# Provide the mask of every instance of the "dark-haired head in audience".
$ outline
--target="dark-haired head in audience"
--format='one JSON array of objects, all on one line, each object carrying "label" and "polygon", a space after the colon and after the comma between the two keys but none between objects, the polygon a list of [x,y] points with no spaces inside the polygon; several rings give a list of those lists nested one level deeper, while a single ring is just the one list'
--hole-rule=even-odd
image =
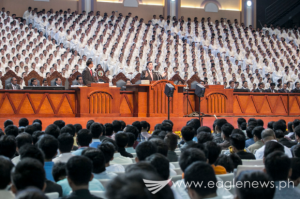
[{"label": "dark-haired head in audience", "polygon": [[252,118],[251,117],[248,121],[248,126],[252,126],[250,125],[254,126],[257,126],[257,122],[256,119]]},{"label": "dark-haired head in audience", "polygon": [[40,123],[41,127],[42,125],[42,121],[40,119],[36,119],[32,122],[35,123]]},{"label": "dark-haired head in audience", "polygon": [[170,172],[169,162],[167,158],[164,155],[157,153],[146,158],[146,161],[150,163],[156,170],[160,177],[164,180],[168,180]]},{"label": "dark-haired head in audience", "polygon": [[90,131],[92,135],[92,142],[89,146],[93,148],[97,148],[101,143],[100,139],[98,138],[103,135],[103,131],[102,127],[100,123],[94,122],[90,127]]},{"label": "dark-haired head in audience", "polygon": [[246,120],[243,118],[238,118],[237,123],[239,130],[240,128],[240,127],[242,123],[246,123]]},{"label": "dark-haired head in audience", "polygon": [[162,122],[161,130],[164,131],[166,131],[168,133],[172,133],[173,131],[173,123],[168,120],[166,120]]},{"label": "dark-haired head in audience", "polygon": [[45,134],[51,135],[56,138],[58,138],[58,137],[60,134],[60,129],[57,125],[53,124],[50,124],[50,125],[46,127],[45,132]]},{"label": "dark-haired head in audience", "polygon": [[52,174],[55,181],[56,182],[60,181],[65,179],[67,175],[66,174],[66,163],[62,162],[59,162],[55,163],[52,170]]},{"label": "dark-haired head in audience", "polygon": [[8,121],[7,119],[4,123],[4,128],[5,128],[10,125],[13,125],[13,121],[8,119]]},{"label": "dark-haired head in audience", "polygon": [[230,136],[232,132],[234,129],[233,125],[229,124],[231,123],[227,123],[223,125],[221,129],[221,136],[224,141],[218,145],[222,147],[220,148],[223,150],[229,149],[228,148],[230,145],[230,141],[229,143]]},{"label": "dark-haired head in audience", "polygon": [[217,160],[216,160],[215,164],[218,165],[222,166],[226,169],[227,173],[232,173],[234,170],[235,169],[234,164],[231,158],[228,156],[224,154],[222,154],[222,156],[221,154]]},{"label": "dark-haired head in audience", "polygon": [[162,124],[156,124],[154,128],[154,130],[161,130],[162,126]]},{"label": "dark-haired head in audience", "polygon": [[199,149],[195,148],[186,148],[181,154],[179,160],[179,165],[182,171],[185,172],[185,169],[190,165],[193,163],[198,161],[207,162],[207,159],[204,153],[204,152]]},{"label": "dark-haired head in audience", "polygon": [[21,161],[26,158],[32,158],[38,160],[43,166],[44,164],[44,155],[42,151],[38,148],[32,145],[27,145],[29,144],[22,146],[19,151],[20,157],[20,159]]},{"label": "dark-haired head in audience", "polygon": [[[1,192],[4,192],[5,188],[6,190],[8,186],[11,182],[11,180],[10,175],[12,170],[14,166],[10,159],[6,157],[2,156],[0,156],[0,180],[1,178],[0,184],[0,188]],[[4,196],[4,193],[0,193],[3,194]],[[7,192],[9,192],[8,190]]]},{"label": "dark-haired head in audience", "polygon": [[151,134],[148,133],[150,125],[149,123],[145,121],[141,121],[140,123],[141,127],[141,136],[144,140],[148,140],[151,135]]},{"label": "dark-haired head in audience", "polygon": [[115,120],[112,122],[113,130],[114,135],[115,134],[123,129],[121,129],[122,127],[122,125],[120,121],[119,120]]},{"label": "dark-haired head in audience", "polygon": [[80,124],[74,124],[75,130],[76,135],[79,131],[80,130],[82,129],[82,125]]},{"label": "dark-haired head in audience", "polygon": [[127,147],[128,141],[128,137],[126,133],[124,132],[120,132],[116,134],[115,135],[115,141],[118,147],[118,151],[122,156],[126,157],[133,158],[133,155],[127,152],[125,149]]},{"label": "dark-haired head in audience", "polygon": [[213,141],[217,143],[222,143],[223,141],[223,139],[221,137],[222,126],[227,123],[227,120],[225,119],[216,119],[214,123],[215,124],[213,136],[214,136],[214,140]]},{"label": "dark-haired head in audience", "polygon": [[181,129],[182,138],[185,142],[181,147],[181,149],[183,149],[188,146],[194,143],[193,139],[194,137],[194,130],[190,127],[186,126]]},{"label": "dark-haired head in audience", "polygon": [[54,137],[50,135],[45,135],[37,142],[38,146],[43,152],[45,156],[44,158],[45,158],[44,162],[45,166],[46,178],[49,180],[54,181],[52,174],[52,168],[54,164],[52,161],[52,159],[54,159],[57,154],[57,152],[59,144],[58,140]]},{"label": "dark-haired head in audience", "polygon": [[293,181],[295,187],[297,187],[300,183],[300,158],[292,158],[291,161],[292,173],[290,177],[289,176],[290,181]]},{"label": "dark-haired head in audience", "polygon": [[102,144],[98,146],[98,150],[99,149],[103,152],[105,160],[106,167],[110,166],[110,161],[112,161],[114,156],[114,154],[116,151],[116,150],[113,144],[109,142],[103,142]]},{"label": "dark-haired head in audience", "polygon": [[105,126],[105,136],[111,138],[113,134],[113,125],[111,123],[107,123],[103,126]]},{"label": "dark-haired head in audience", "polygon": [[137,157],[135,158],[136,162],[142,161],[146,159],[149,156],[155,153],[157,153],[158,150],[156,146],[153,142],[147,141],[141,143],[137,146],[136,151]]},{"label": "dark-haired head in audience", "polygon": [[210,132],[202,131],[197,133],[197,137],[198,143],[204,144],[204,143],[209,141],[213,141],[213,138],[214,140],[212,133]]},{"label": "dark-haired head in audience", "polygon": [[73,191],[73,192],[70,197],[74,194],[74,195],[78,195],[77,190],[85,190],[85,192],[87,192],[84,197],[87,198],[91,198],[91,196],[88,189],[89,183],[93,178],[93,174],[92,173],[93,169],[93,165],[92,161],[88,158],[84,156],[75,156],[71,158],[70,158],[66,165],[66,169],[67,177],[68,182]]},{"label": "dark-haired head in audience", "polygon": [[[19,149],[26,144],[32,145],[33,141],[32,136],[30,134],[26,133],[21,133],[16,137],[15,141],[16,139],[16,151],[19,152]],[[20,157],[17,156],[19,160]]]},{"label": "dark-haired head in audience", "polygon": [[19,127],[25,127],[29,125],[29,122],[27,118],[21,118],[19,121]]},{"label": "dark-haired head in audience", "polygon": [[[205,162],[197,161],[188,166],[185,170],[184,174],[184,178],[185,182],[190,184],[192,186],[188,186],[187,190],[188,194],[191,199],[197,199],[202,198],[217,197],[217,179],[215,175],[215,173],[213,169],[209,164]],[[204,187],[200,186],[198,186],[193,182],[201,182]],[[210,184],[214,184],[211,187]]]},{"label": "dark-haired head in audience", "polygon": [[35,126],[33,125],[29,125],[25,127],[25,132],[30,133],[28,134],[33,135],[33,133],[37,130]]},{"label": "dark-haired head in audience", "polygon": [[252,131],[255,127],[251,125],[252,126],[248,126],[246,129],[246,135],[248,139],[246,140],[245,145],[246,148],[255,143],[253,136]]},{"label": "dark-haired head in audience", "polygon": [[[292,145],[291,150],[294,155],[294,157],[299,157],[300,159],[300,150],[299,152],[300,148],[299,150],[300,140],[300,125],[299,125],[295,128],[294,129],[294,136],[295,140],[297,143],[298,144],[293,146]],[[296,156],[296,148],[299,154]]]},{"label": "dark-haired head in audience", "polygon": [[129,132],[125,132],[128,138],[127,148],[126,146],[125,150],[129,153],[135,153],[135,149],[133,148],[136,138],[135,140],[135,135],[133,133]]},{"label": "dark-haired head in audience", "polygon": [[33,135],[32,133],[33,144],[35,145],[42,136],[45,135],[45,132],[41,131],[34,131]]},{"label": "dark-haired head in audience", "polygon": [[[262,133],[264,130],[264,128],[260,126],[255,126],[257,127],[254,127],[252,131],[253,139],[254,143],[249,146],[248,145],[248,150],[252,153],[253,153],[255,149],[256,150],[263,146],[262,137],[261,138]],[[247,141],[246,142],[247,144]]]},{"label": "dark-haired head in audience", "polygon": [[[60,135],[59,135],[58,139],[57,139],[59,143],[59,150],[60,154],[71,154],[71,150],[73,149],[74,140],[72,135],[68,133],[64,133]],[[58,158],[54,158],[56,159],[60,159],[60,157],[56,157]],[[56,162],[55,160],[54,162]]]},{"label": "dark-haired head in audience", "polygon": [[89,120],[86,125],[86,129],[90,130],[91,125],[96,121],[93,120]]},{"label": "dark-haired head in audience", "polygon": [[226,169],[223,167],[219,165],[216,165],[215,163],[219,156],[221,152],[221,147],[216,143],[212,141],[210,141],[205,143],[205,146],[208,152],[208,163],[212,166],[215,171],[215,173],[219,175],[220,174],[226,174]]},{"label": "dark-haired head in audience", "polygon": [[10,135],[16,137],[17,137],[17,136],[19,132],[18,127],[13,125],[10,125],[5,128],[5,133],[6,135]]},{"label": "dark-haired head in audience", "polygon": [[230,137],[230,144],[232,148],[232,153],[236,153],[241,159],[256,159],[254,155],[251,153],[245,151],[245,144],[246,138],[243,132],[239,129],[234,129]]},{"label": "dark-haired head in audience", "polygon": [[81,147],[77,149],[77,150],[72,153],[75,155],[81,155],[82,151],[86,148],[90,146],[89,145],[92,141],[92,135],[88,129],[81,129],[77,134],[76,140],[78,145],[79,146]]},{"label": "dark-haired head in audience", "polygon": [[176,162],[178,161],[178,157],[176,153],[175,154],[175,150],[177,146],[178,136],[172,133],[169,133],[165,136],[164,141],[167,144],[168,148],[168,152],[167,157],[170,162]]},{"label": "dark-haired head in audience", "polygon": [[300,144],[297,144],[296,146],[295,144],[295,148],[294,146],[292,150],[294,157],[299,158],[300,158]]},{"label": "dark-haired head in audience", "polygon": [[54,124],[58,127],[60,128],[58,129],[62,129],[65,125],[65,122],[62,120],[58,120],[54,121],[53,125]]},{"label": "dark-haired head in audience", "polygon": [[257,119],[257,126],[262,126],[263,128],[264,124],[263,120],[259,119]]},{"label": "dark-haired head in audience", "polygon": [[10,136],[5,135],[0,138],[0,155],[4,156],[10,159],[12,159],[14,157],[16,150],[16,144],[15,137],[10,135]]},{"label": "dark-haired head in audience", "polygon": [[36,159],[32,158],[22,158],[22,160],[18,163],[13,171],[12,170],[11,176],[12,184],[11,189],[13,193],[16,193],[25,189],[32,186],[37,188],[41,190],[44,190],[46,185],[45,184],[45,173],[44,168],[42,163]]},{"label": "dark-haired head in audience", "polygon": [[[275,186],[273,186],[270,182],[270,178],[264,173],[260,171],[257,171],[249,172],[246,171],[241,173],[238,177],[238,181],[239,185],[237,183],[236,194],[236,199],[249,199],[256,198],[269,199],[273,199],[275,192]],[[257,183],[257,186],[253,185]]]}]

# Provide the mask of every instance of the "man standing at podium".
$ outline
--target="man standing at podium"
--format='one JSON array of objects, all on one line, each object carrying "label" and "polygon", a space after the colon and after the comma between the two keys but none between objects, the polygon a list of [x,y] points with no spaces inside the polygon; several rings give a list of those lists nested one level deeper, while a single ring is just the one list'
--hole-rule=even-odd
[{"label": "man standing at podium", "polygon": [[158,73],[153,71],[153,64],[152,62],[148,62],[147,65],[146,70],[142,71],[141,77],[141,81],[142,80],[156,81],[162,78],[158,77],[160,76]]},{"label": "man standing at podium", "polygon": [[94,83],[96,82],[93,76],[93,70],[92,72],[93,64],[92,60],[88,60],[86,63],[87,67],[83,70],[82,74],[83,84],[86,85],[91,85],[89,84]]}]

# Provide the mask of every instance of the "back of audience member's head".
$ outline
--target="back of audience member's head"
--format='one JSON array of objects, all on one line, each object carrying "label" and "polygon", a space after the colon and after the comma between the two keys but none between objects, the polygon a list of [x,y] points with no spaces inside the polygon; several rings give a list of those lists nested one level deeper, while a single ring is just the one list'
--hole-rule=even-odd
[{"label": "back of audience member's head", "polygon": [[27,118],[21,118],[19,121],[19,127],[25,127],[29,125],[29,122]]},{"label": "back of audience member's head", "polygon": [[16,145],[18,149],[19,149],[26,144],[30,144],[30,146],[33,142],[32,136],[30,134],[26,133],[21,133],[16,137],[15,141],[16,139]]},{"label": "back of audience member's head", "polygon": [[294,186],[297,187],[299,185],[300,181],[300,169],[299,171],[300,165],[300,158],[292,158],[291,161],[292,175],[291,173],[290,180],[292,180],[294,182]]},{"label": "back of audience member's head", "polygon": [[262,126],[263,128],[264,124],[263,120],[259,119],[257,119],[257,126]]},{"label": "back of audience member's head", "polygon": [[152,181],[159,181],[163,179],[157,174],[158,173],[137,171],[135,172],[131,172],[127,174],[118,176],[113,179],[109,182],[107,186],[106,195],[108,199],[116,199],[120,198],[125,199],[146,199],[144,198],[151,199],[158,199],[162,198],[167,199],[174,199],[174,196],[170,186],[165,186],[153,195],[146,186],[143,180],[144,179],[146,179]]},{"label": "back of audience member's head", "polygon": [[115,120],[112,122],[113,130],[116,134],[118,131],[121,131],[122,125],[120,121],[116,120]]},{"label": "back of audience member's head", "polygon": [[275,130],[274,132],[277,139],[285,138],[284,137],[285,135],[283,131],[278,129],[279,130]]},{"label": "back of audience member's head", "polygon": [[253,138],[253,136],[252,132],[255,127],[253,126],[248,126],[246,130],[246,134],[248,138]]},{"label": "back of audience member's head", "polygon": [[126,124],[123,120],[119,120],[119,121],[121,124],[121,130],[123,131],[126,126]]},{"label": "back of audience member's head", "polygon": [[142,162],[138,162],[135,164],[128,165],[125,169],[125,173],[132,173],[137,171],[155,173],[157,172],[156,168],[148,162],[146,161],[140,161]]},{"label": "back of audience member's head", "polygon": [[293,132],[293,123],[292,122],[288,122],[288,132]]},{"label": "back of audience member's head", "polygon": [[221,147],[216,143],[212,141],[210,141],[205,143],[205,146],[208,151],[208,160],[209,164],[214,164],[217,159],[219,156],[221,152]]},{"label": "back of audience member's head", "polygon": [[154,130],[161,130],[162,126],[162,124],[156,124],[154,128]]},{"label": "back of audience member's head", "polygon": [[118,151],[118,144],[117,146],[116,141],[110,138],[107,138],[107,137],[103,139],[102,143],[109,143],[113,144],[113,145],[115,149],[115,151]]},{"label": "back of audience member's head", "polygon": [[269,141],[271,142],[268,142],[265,144],[264,157],[266,157],[271,153],[275,151],[279,151],[284,153],[285,152],[284,150],[284,146],[282,145],[277,142]]},{"label": "back of audience member's head", "polygon": [[29,187],[25,189],[17,193],[19,194],[16,195],[16,199],[48,199],[48,198],[43,191],[38,189],[38,188],[33,187]]},{"label": "back of audience member's head", "polygon": [[60,129],[57,125],[53,124],[50,124],[50,125],[46,127],[45,132],[45,134],[48,134],[54,136],[55,138],[59,138],[58,137],[60,134]]},{"label": "back of audience member's head", "polygon": [[43,152],[45,156],[45,160],[47,161],[51,160],[56,156],[59,144],[58,140],[54,137],[50,135],[44,135],[38,142],[38,146]]},{"label": "back of audience member's head", "polygon": [[86,129],[90,130],[91,125],[94,123],[94,120],[89,120],[86,125]]},{"label": "back of audience member's head", "polygon": [[35,126],[33,125],[29,125],[25,127],[25,132],[30,133],[28,134],[33,135],[33,133],[37,130]]},{"label": "back of audience member's head", "polygon": [[264,128],[259,126],[258,126],[254,128],[253,127],[252,133],[253,137],[256,137],[256,139],[260,140],[263,138],[261,137],[263,130],[264,132]]},{"label": "back of audience member's head", "polygon": [[165,122],[162,122],[161,130],[164,131],[169,132],[173,132],[173,124],[172,123],[168,121],[163,121]]},{"label": "back of audience member's head", "polygon": [[184,141],[188,142],[186,141],[191,141],[194,137],[194,133],[192,128],[187,126],[186,126],[182,128],[181,131],[182,137],[184,140]]},{"label": "back of audience member's head", "polygon": [[135,141],[138,137],[139,133],[139,131],[135,126],[131,125],[127,125],[125,129],[124,128],[124,132],[129,132],[134,134],[135,138]]},{"label": "back of audience member's head", "polygon": [[136,148],[136,153],[137,155],[136,160],[141,161],[145,160],[147,157],[155,153],[157,153],[158,150],[156,146],[153,142],[147,141],[140,143]]},{"label": "back of audience member's head", "polygon": [[209,141],[213,141],[213,136],[211,132],[208,132],[202,131],[198,133],[197,132],[197,137],[198,143],[202,143],[203,144]]},{"label": "back of audience member's head", "polygon": [[241,124],[240,129],[240,130],[245,131],[247,127],[247,122],[246,124],[245,122]]},{"label": "back of audience member's head", "polygon": [[139,121],[136,121],[132,123],[132,126],[135,126],[138,130],[140,134],[141,131],[141,125]]},{"label": "back of audience member's head", "polygon": [[296,140],[297,138],[300,139],[300,125],[295,128],[294,127],[295,138],[296,136]]},{"label": "back of audience member's head", "polygon": [[57,182],[66,178],[66,163],[62,162],[58,162],[54,164],[52,170],[52,174],[55,182]]},{"label": "back of audience member's head", "polygon": [[273,129],[273,124],[276,122],[272,121],[269,121],[271,122],[268,122],[267,128]]},{"label": "back of audience member's head", "polygon": [[230,145],[239,151],[240,150],[244,150],[245,146],[245,136],[242,131],[238,129],[234,129],[234,130],[230,137]]},{"label": "back of audience member's head", "polygon": [[181,153],[179,160],[179,164],[182,171],[185,172],[185,170],[188,166],[197,161],[200,161],[207,162],[207,159],[204,153],[204,152],[199,149],[193,148],[189,148],[185,150]]},{"label": "back of audience member's head", "polygon": [[70,134],[74,137],[76,133],[76,129],[74,125],[72,124],[68,124],[64,127],[67,127],[71,129],[72,130]]},{"label": "back of audience member's head", "polygon": [[240,127],[242,123],[245,123],[247,121],[243,118],[238,118],[237,123],[238,123],[238,127]]},{"label": "back of audience member's head", "polygon": [[293,150],[294,157],[299,158],[300,158],[300,145],[296,145]]},{"label": "back of audience member's head", "polygon": [[223,135],[224,139],[225,139],[227,138],[228,140],[231,134],[234,129],[233,125],[229,124],[231,123],[227,123],[223,125],[221,129],[221,131]]},{"label": "back of audience member's head", "polygon": [[98,146],[98,150],[99,149],[103,152],[105,160],[106,165],[107,164],[113,159],[115,151],[116,150],[113,144],[109,142],[105,142],[107,143],[102,143],[102,144]]},{"label": "back of audience member's head", "polygon": [[68,126],[64,126],[60,131],[60,134],[69,134],[73,136],[73,133],[75,136],[75,132],[74,134],[72,128]]},{"label": "back of audience member's head", "polygon": [[216,130],[215,134],[216,133],[218,132],[219,133],[221,133],[221,129],[223,125],[227,123],[227,120],[225,119],[216,119],[215,124],[215,132]]},{"label": "back of audience member's head", "polygon": [[[264,173],[260,171],[252,171],[254,172],[241,173],[241,177],[240,175],[238,181],[239,184],[236,189],[237,199],[250,199],[254,198],[273,199],[276,190],[274,185],[273,187],[270,182],[270,178]],[[254,183],[259,185],[256,186],[252,186],[255,184]]]},{"label": "back of audience member's head", "polygon": [[146,158],[146,162],[147,160],[151,165],[155,167],[157,172],[163,180],[167,180],[169,177],[170,168],[169,167],[169,162],[167,158],[164,155],[157,153]]},{"label": "back of audience member's head", "polygon": [[150,142],[154,143],[157,149],[157,153],[164,155],[166,158],[168,151],[168,147],[167,145],[163,140],[155,138],[156,139],[151,139]]},{"label": "back of audience member's head", "polygon": [[96,174],[102,173],[102,172],[106,170],[105,167],[106,161],[105,163],[105,158],[103,152],[98,149],[94,148],[86,148],[82,153],[82,155],[88,158],[92,161],[93,165],[92,169],[93,168],[92,172]]},{"label": "back of audience member's head", "polygon": [[125,148],[127,146],[128,142],[128,138],[127,134],[123,132],[120,132],[116,134],[115,137],[115,141],[119,149],[120,148]]},{"label": "back of audience member's head", "polygon": [[273,127],[272,128],[275,133],[276,130],[280,130],[284,133],[286,131],[286,127],[285,123],[282,122],[282,121],[278,121],[273,123]]},{"label": "back of audience member's head", "polygon": [[33,123],[40,123],[40,125],[42,125],[42,121],[39,119],[35,119],[34,121],[33,119]]},{"label": "back of audience member's head", "polygon": [[[216,195],[217,189],[217,179],[215,175],[214,169],[207,163],[205,162],[197,161],[188,166],[185,170],[184,175],[184,181],[189,184],[192,185],[188,187],[188,192],[191,198],[204,198],[209,197],[213,195]],[[193,182],[202,182],[200,183],[204,186],[198,186]]]},{"label": "back of audience member's head", "polygon": [[248,121],[248,126],[252,126],[250,125],[254,126],[257,126],[257,122],[254,118],[254,120]]},{"label": "back of audience member's head", "polygon": [[16,150],[16,144],[15,137],[10,135],[10,136],[5,135],[0,138],[0,155],[2,155],[10,159],[12,159],[14,157]]},{"label": "back of audience member's head", "polygon": [[241,159],[237,154],[233,153],[232,152],[229,156],[233,162],[235,170],[238,166],[238,165],[242,165],[243,164]]},{"label": "back of audience member's head", "polygon": [[66,165],[66,169],[67,177],[69,183],[71,187],[78,186],[88,186],[90,180],[92,180],[92,173],[93,165],[91,160],[84,156],[72,156],[68,161]]},{"label": "back of audience member's head", "polygon": [[36,130],[41,131],[42,129],[42,127],[40,123],[36,122],[31,125],[34,126]]},{"label": "back of audience member's head", "polygon": [[34,146],[42,136],[45,135],[45,132],[41,131],[35,131],[32,135],[33,142]]},{"label": "back of audience member's head", "polygon": [[112,136],[113,132],[113,125],[111,123],[107,123],[103,126],[105,126],[105,136]]},{"label": "back of audience member's head", "polygon": [[32,158],[37,160],[42,164],[44,165],[44,155],[42,151],[38,148],[36,146],[27,144],[27,145],[22,146],[19,151],[20,156],[20,160],[27,158]]},{"label": "back of audience member's head", "polygon": [[292,128],[294,129],[298,126],[300,125],[300,120],[299,119],[295,119],[293,122]]},{"label": "back of audience member's head", "polygon": [[60,128],[58,129],[62,129],[65,125],[65,122],[62,120],[58,120],[54,121],[53,125],[54,124],[58,127]]},{"label": "back of audience member's head", "polygon": [[13,125],[13,121],[9,119],[5,121],[4,124],[4,128],[5,128],[10,125]]},{"label": "back of audience member's head", "polygon": [[148,131],[148,126],[149,126],[148,122],[144,121],[141,121],[140,123],[142,130],[147,131]]},{"label": "back of audience member's head", "polygon": [[74,124],[75,130],[76,133],[80,132],[78,131],[82,129],[82,125],[80,124]]},{"label": "back of audience member's head", "polygon": [[271,140],[276,139],[274,131],[271,129],[266,129],[262,131],[261,136],[262,139],[265,144],[266,142]]},{"label": "back of audience member's head", "polygon": [[273,181],[286,181],[291,173],[291,159],[286,155],[282,152],[278,151],[274,151],[265,157],[265,162],[264,160],[265,168],[266,172]]},{"label": "back of audience member's head", "polygon": [[202,131],[211,133],[211,128],[210,128],[206,126],[202,126],[197,129],[197,133],[202,132]]},{"label": "back of audience member's head", "polygon": [[128,147],[133,147],[135,140],[135,135],[133,133],[129,132],[125,132],[128,138],[127,148]]},{"label": "back of audience member's head", "polygon": [[168,150],[173,151],[177,148],[177,146],[178,136],[172,133],[169,133],[165,136],[164,141],[167,145],[168,146]]},{"label": "back of audience member's head", "polygon": [[7,187],[11,182],[10,173],[14,166],[10,159],[6,158],[8,157],[0,156],[0,186],[0,190],[3,190],[7,188]]},{"label": "back of audience member's head", "polygon": [[[158,137],[161,137],[159,138],[163,140],[168,133],[167,131],[160,131],[158,135]],[[169,131],[169,133],[170,133],[170,132]]]},{"label": "back of audience member's head", "polygon": [[58,139],[59,145],[58,147],[60,152],[63,153],[67,153],[71,152],[72,148],[73,148],[74,140],[72,135],[68,133],[64,133],[60,135],[59,135]]},{"label": "back of audience member's head", "polygon": [[227,173],[232,173],[234,170],[235,169],[234,164],[231,158],[228,156],[224,154],[222,154],[222,156],[221,154],[217,160],[216,159],[215,165],[219,165],[224,167],[226,169]]},{"label": "back of audience member's head", "polygon": [[90,142],[91,144],[92,139],[92,135],[88,129],[81,129],[77,134],[77,140],[78,144],[82,147],[85,147],[89,146]]},{"label": "back of audience member's head", "polygon": [[103,130],[100,123],[94,122],[90,127],[90,131],[91,133],[93,138],[95,139],[99,139],[99,138],[103,132]]},{"label": "back of audience member's head", "polygon": [[5,128],[5,133],[6,135],[10,135],[16,137],[17,136],[19,132],[18,127],[13,125],[10,125]]},{"label": "back of audience member's head", "polygon": [[45,173],[44,168],[40,161],[37,160],[33,158],[24,158],[18,163],[13,171],[12,170],[11,176],[12,184],[12,188],[11,188],[14,193],[16,193],[19,191],[23,190],[28,187],[33,186],[41,190],[43,190],[45,186]]}]

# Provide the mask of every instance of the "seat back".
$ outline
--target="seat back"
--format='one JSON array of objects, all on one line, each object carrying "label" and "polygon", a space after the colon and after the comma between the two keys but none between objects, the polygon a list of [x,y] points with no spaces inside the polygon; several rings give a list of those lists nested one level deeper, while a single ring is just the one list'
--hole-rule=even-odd
[{"label": "seat back", "polygon": [[105,189],[106,189],[107,184],[109,183],[111,179],[99,179],[100,183],[102,184]]},{"label": "seat back", "polygon": [[175,171],[177,175],[182,175],[183,172],[182,172],[181,168],[175,168],[174,171]]},{"label": "seat back", "polygon": [[93,195],[97,197],[105,199],[106,198],[105,195],[105,191],[90,191],[91,195]]},{"label": "seat back", "polygon": [[245,165],[264,165],[264,164],[262,159],[258,160],[242,160],[242,164]]},{"label": "seat back", "polygon": [[46,196],[50,199],[55,199],[59,198],[59,193],[57,192],[53,192],[49,193],[45,193]]},{"label": "seat back", "polygon": [[227,174],[217,175],[217,177],[218,177],[224,182],[222,183],[228,182],[232,182],[233,184],[234,174],[235,173],[231,173]]},{"label": "seat back", "polygon": [[248,170],[263,171],[265,167],[263,166],[265,165],[238,165],[238,166],[235,176],[237,176],[243,171]]},{"label": "seat back", "polygon": [[172,176],[171,178],[172,182],[175,182],[182,179],[182,175],[175,175],[177,176]]},{"label": "seat back", "polygon": [[180,162],[171,162],[171,165],[172,163],[175,167],[176,168],[180,168],[179,163]]}]

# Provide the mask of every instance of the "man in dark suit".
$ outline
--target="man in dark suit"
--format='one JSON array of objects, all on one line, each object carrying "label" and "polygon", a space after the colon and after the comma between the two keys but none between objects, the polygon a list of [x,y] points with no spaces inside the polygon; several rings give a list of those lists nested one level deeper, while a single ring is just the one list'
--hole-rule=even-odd
[{"label": "man in dark suit", "polygon": [[146,70],[142,71],[141,78],[141,80],[144,80],[155,81],[160,79],[159,74],[153,71],[153,63],[151,62],[149,62],[148,61]]},{"label": "man in dark suit", "polygon": [[56,78],[55,81],[55,86],[62,86],[62,82],[61,78]]},{"label": "man in dark suit", "polygon": [[231,80],[229,83],[229,87],[226,88],[228,89],[234,89],[235,81]]},{"label": "man in dark suit", "polygon": [[270,83],[270,88],[265,90],[265,92],[276,93],[277,93],[277,90],[275,90],[275,83]]},{"label": "man in dark suit", "polygon": [[91,160],[90,161],[87,157],[81,156],[74,156],[69,159],[66,165],[66,167],[67,179],[69,184],[72,189],[72,193],[70,195],[62,197],[62,199],[99,199],[99,197],[94,196],[90,194],[89,187],[89,180],[90,182],[93,178],[92,169],[93,166]]},{"label": "man in dark suit", "polygon": [[249,82],[245,81],[243,83],[242,89],[246,91],[244,92],[250,92],[250,89],[248,87],[248,83]]},{"label": "man in dark suit", "polygon": [[279,93],[289,93],[289,91],[287,89],[287,85],[285,82],[283,85],[283,88],[278,90]]},{"label": "man in dark suit", "polygon": [[83,84],[89,86],[90,86],[91,83],[95,83],[96,82],[93,76],[93,70],[92,72],[93,64],[92,60],[88,60],[86,63],[87,67],[83,70],[82,74]]},{"label": "man in dark suit", "polygon": [[19,85],[17,83],[17,79],[14,77],[11,78],[11,83],[7,85],[6,85],[5,89],[16,90],[20,90],[21,89]]},{"label": "man in dark suit", "polygon": [[83,86],[84,84],[83,83],[83,79],[81,75],[78,75],[76,78],[76,83],[75,81],[73,85],[78,85]]},{"label": "man in dark suit", "polygon": [[291,93],[300,93],[300,83],[298,82],[296,82],[295,85],[295,89],[291,90]]},{"label": "man in dark suit", "polygon": [[258,84],[258,88],[255,89],[254,92],[266,92],[263,90],[263,86],[264,82],[263,84],[262,82]]},{"label": "man in dark suit", "polygon": [[46,80],[44,77],[42,86],[44,87],[48,87],[48,85],[47,78]]},{"label": "man in dark suit", "polygon": [[38,83],[36,78],[32,78],[34,79],[31,79],[31,86],[36,87],[37,87]]}]

